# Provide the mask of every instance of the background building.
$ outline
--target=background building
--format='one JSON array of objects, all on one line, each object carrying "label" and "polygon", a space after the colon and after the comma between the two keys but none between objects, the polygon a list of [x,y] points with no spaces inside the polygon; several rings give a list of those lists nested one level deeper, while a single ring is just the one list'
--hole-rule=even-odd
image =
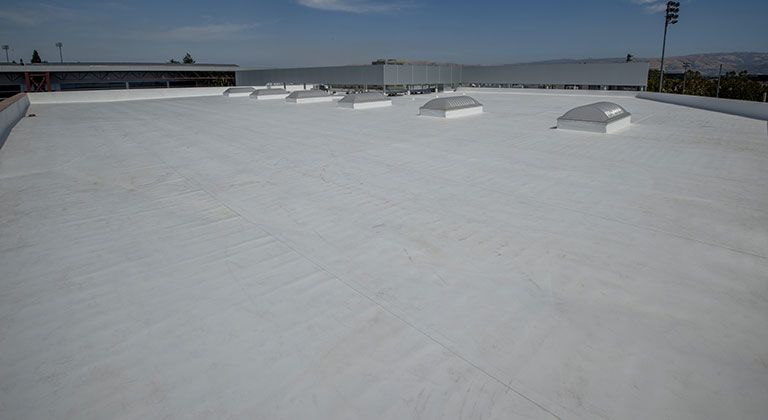
[{"label": "background building", "polygon": [[320,67],[273,69],[238,69],[236,73],[236,85],[301,84],[322,84],[340,88],[365,89],[383,89],[389,92],[405,91],[441,90],[447,87],[469,86],[559,88],[617,90],[646,90],[648,75],[649,63],[632,62],[628,63],[544,64],[487,66],[446,64],[378,64],[354,66]]},{"label": "background building", "polygon": [[15,64],[0,64],[0,97],[7,97],[20,92],[115,89],[222,86],[234,86],[236,65],[230,64],[169,64],[135,63],[50,63],[21,65]]}]

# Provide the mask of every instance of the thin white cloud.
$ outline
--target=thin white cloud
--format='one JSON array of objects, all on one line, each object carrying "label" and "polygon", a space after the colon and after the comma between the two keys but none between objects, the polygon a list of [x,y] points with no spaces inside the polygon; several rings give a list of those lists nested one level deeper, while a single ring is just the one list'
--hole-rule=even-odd
[{"label": "thin white cloud", "polygon": [[407,7],[406,3],[398,2],[372,1],[370,0],[297,0],[298,4],[311,8],[330,11],[334,11],[363,14],[370,13],[383,13],[401,10]]},{"label": "thin white cloud", "polygon": [[632,0],[632,3],[642,6],[644,10],[648,13],[656,13],[661,12],[666,10],[666,2],[657,0]]},{"label": "thin white cloud", "polygon": [[65,7],[46,4],[33,4],[23,9],[11,10],[13,9],[0,10],[0,21],[4,21],[23,26],[31,26],[40,25],[45,23],[69,21],[86,19],[90,16],[88,12]]},{"label": "thin white cloud", "polygon": [[0,20],[8,21],[17,24],[27,26],[32,26],[37,24],[41,22],[40,17],[34,13],[19,12],[8,10],[0,10]]},{"label": "thin white cloud", "polygon": [[182,26],[160,31],[148,31],[135,34],[137,38],[159,41],[204,41],[221,40],[244,39],[254,37],[253,30],[260,25],[256,23],[245,24],[229,23],[222,23],[220,24],[210,24],[191,26]]}]

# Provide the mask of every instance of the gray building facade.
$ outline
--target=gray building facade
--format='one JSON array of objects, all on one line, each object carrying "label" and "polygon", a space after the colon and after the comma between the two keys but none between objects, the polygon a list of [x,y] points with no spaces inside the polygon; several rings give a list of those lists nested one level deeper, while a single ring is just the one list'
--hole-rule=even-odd
[{"label": "gray building facade", "polygon": [[0,97],[7,97],[19,92],[36,92],[70,90],[124,89],[175,87],[226,86],[235,85],[235,71],[239,68],[235,65],[225,64],[181,64],[159,63],[60,63],[20,64],[0,63]]},{"label": "gray building facade", "polygon": [[478,85],[576,87],[587,88],[644,90],[647,83],[648,63],[631,62],[625,63],[552,64],[507,65],[491,66],[463,65],[422,65],[412,64],[394,65],[388,64],[351,66],[295,68],[277,69],[245,69],[236,71],[236,85],[260,86],[271,84],[320,84],[336,86],[382,87],[389,86],[458,86]]}]

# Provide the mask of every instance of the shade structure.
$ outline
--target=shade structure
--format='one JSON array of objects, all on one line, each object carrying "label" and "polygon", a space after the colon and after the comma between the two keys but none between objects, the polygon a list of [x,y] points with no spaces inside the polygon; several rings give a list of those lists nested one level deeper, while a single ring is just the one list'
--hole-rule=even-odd
[{"label": "shade structure", "polygon": [[433,99],[424,104],[419,110],[419,115],[446,118],[451,118],[479,114],[484,111],[483,105],[475,99],[469,96],[452,96]]},{"label": "shade structure", "polygon": [[350,94],[341,99],[338,103],[340,107],[355,109],[364,109],[386,107],[393,105],[391,99],[382,93],[372,92],[366,93]]},{"label": "shade structure", "polygon": [[286,102],[301,103],[329,102],[335,98],[326,91],[318,90],[304,90],[302,91],[295,91],[289,94],[286,98]]},{"label": "shade structure", "polygon": [[581,106],[572,109],[557,119],[557,129],[563,129],[601,133],[611,133],[629,127],[631,120],[631,114],[625,109],[616,103],[610,102],[598,102]]},{"label": "shade structure", "polygon": [[281,88],[277,89],[258,89],[249,95],[253,99],[261,100],[278,99],[282,99],[286,98],[290,93],[284,89]]},{"label": "shade structure", "polygon": [[223,95],[229,97],[243,97],[248,96],[256,90],[252,87],[248,86],[249,87],[233,87],[229,88],[224,91]]}]

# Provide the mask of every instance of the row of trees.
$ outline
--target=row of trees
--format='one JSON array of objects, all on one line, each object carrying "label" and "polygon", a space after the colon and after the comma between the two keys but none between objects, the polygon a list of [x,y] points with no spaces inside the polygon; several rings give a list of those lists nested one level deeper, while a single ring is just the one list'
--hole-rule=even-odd
[{"label": "row of trees", "polygon": [[[31,63],[44,63],[38,51],[35,49],[32,54]],[[196,62],[189,52],[187,52],[180,63],[186,64],[193,64]],[[172,58],[168,62],[178,64],[180,62]]]},{"label": "row of trees", "polygon": [[[721,76],[719,97],[724,98],[757,101],[762,101],[768,90],[768,85],[760,83],[748,75],[747,70],[738,73],[731,71]],[[717,96],[717,78],[706,77],[697,71],[688,70],[682,75],[675,75],[665,74],[663,92],[670,93],[713,97]],[[660,70],[649,70],[648,90],[656,93],[659,89]]]},{"label": "row of trees", "polygon": [[[185,56],[183,58],[181,63],[185,64],[193,64],[196,62],[193,58],[189,52],[187,52]],[[172,57],[168,62],[168,63],[175,64],[179,64],[180,62],[176,60]]]}]

